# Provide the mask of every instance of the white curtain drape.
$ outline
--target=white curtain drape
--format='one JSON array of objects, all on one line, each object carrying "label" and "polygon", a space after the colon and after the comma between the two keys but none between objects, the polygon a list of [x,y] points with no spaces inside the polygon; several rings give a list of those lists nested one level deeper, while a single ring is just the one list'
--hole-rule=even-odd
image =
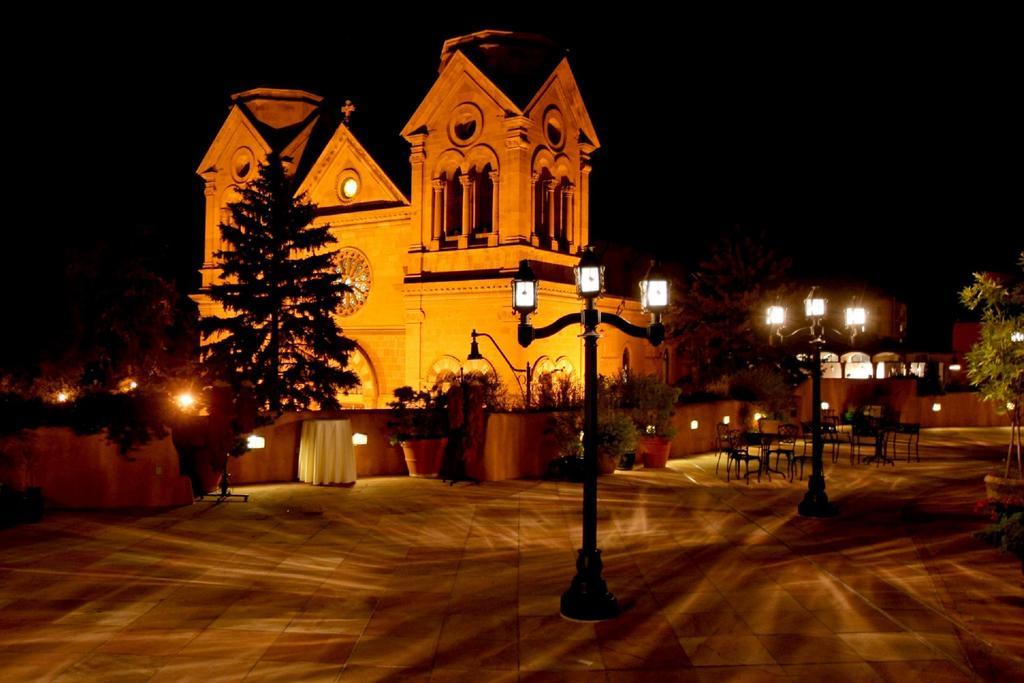
[{"label": "white curtain drape", "polygon": [[301,481],[313,484],[353,483],[357,479],[351,424],[349,420],[308,420],[303,423],[300,443],[298,475]]}]

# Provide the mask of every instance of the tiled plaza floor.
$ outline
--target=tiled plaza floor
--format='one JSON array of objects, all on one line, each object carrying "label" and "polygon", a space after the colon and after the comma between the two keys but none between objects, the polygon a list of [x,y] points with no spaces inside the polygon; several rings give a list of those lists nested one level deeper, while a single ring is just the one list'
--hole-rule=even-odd
[{"label": "tiled plaza floor", "polygon": [[850,465],[846,454],[828,468],[828,489],[843,515],[824,521],[795,516],[805,482],[727,483],[715,476],[713,455],[671,461],[668,470],[619,473],[601,478],[599,535],[609,584],[625,609],[618,619],[597,624],[573,623],[558,616],[558,599],[572,575],[580,533],[580,486],[566,483],[519,481],[450,487],[437,481],[394,477],[362,480],[353,488],[318,488],[297,484],[247,487],[250,503],[203,504],[154,514],[54,513],[38,524],[0,531],[0,680],[123,681],[380,681],[666,681],[797,680],[820,681],[1024,681],[1024,591],[1020,563],[970,537],[984,521],[972,512],[973,502],[984,495],[981,479],[998,458],[1008,430],[928,430],[922,437],[921,462],[882,468]]}]

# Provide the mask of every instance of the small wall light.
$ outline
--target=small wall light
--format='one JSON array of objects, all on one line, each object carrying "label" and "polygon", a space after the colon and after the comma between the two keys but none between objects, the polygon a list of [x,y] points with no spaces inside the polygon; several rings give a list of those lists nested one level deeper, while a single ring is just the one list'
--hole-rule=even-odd
[{"label": "small wall light", "polygon": [[355,432],[352,437],[352,444],[355,446],[359,446],[366,445],[368,441],[367,434]]},{"label": "small wall light", "polygon": [[699,428],[699,424],[698,420],[691,420],[690,425],[690,429],[692,430],[696,430]]},{"label": "small wall light", "polygon": [[175,400],[180,409],[187,410],[195,405],[195,398],[190,392],[183,392],[178,394]]},{"label": "small wall light", "polygon": [[722,424],[729,425],[731,420],[730,416],[727,415],[722,418]]},{"label": "small wall light", "polygon": [[759,421],[763,418],[762,414],[758,412],[754,413],[754,421],[755,423]]},{"label": "small wall light", "polygon": [[265,448],[265,438],[254,434],[248,436],[246,442],[247,446],[250,450],[255,449],[261,449]]},{"label": "small wall light", "polygon": [[942,408],[941,403],[936,402],[932,404],[932,411],[935,412],[940,412]]},{"label": "small wall light", "polygon": [[829,410],[830,406],[830,405],[827,401],[823,401],[822,403],[821,401],[821,409],[824,410]]}]

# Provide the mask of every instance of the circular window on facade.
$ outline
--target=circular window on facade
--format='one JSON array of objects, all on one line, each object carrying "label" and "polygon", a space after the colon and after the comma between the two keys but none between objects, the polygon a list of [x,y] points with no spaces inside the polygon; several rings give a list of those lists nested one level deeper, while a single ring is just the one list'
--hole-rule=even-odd
[{"label": "circular window on facade", "polygon": [[361,188],[360,176],[353,169],[347,169],[340,174],[339,177],[337,190],[339,198],[344,202],[349,202],[355,199]]},{"label": "circular window on facade", "polygon": [[365,303],[369,295],[372,281],[370,267],[366,257],[359,249],[349,248],[342,248],[336,256],[336,271],[343,282],[349,286],[349,291],[344,293],[340,306],[339,313],[344,316],[351,315],[360,309]]},{"label": "circular window on facade", "polygon": [[248,179],[253,173],[255,166],[255,158],[251,150],[246,147],[240,147],[233,155],[230,167],[232,175],[236,181],[242,182]]},{"label": "circular window on facade", "polygon": [[555,148],[560,148],[564,142],[565,137],[563,119],[561,114],[558,109],[554,107],[550,107],[545,113],[543,125],[545,135],[549,144]]},{"label": "circular window on facade", "polygon": [[468,102],[459,105],[453,112],[448,131],[450,139],[456,144],[461,145],[469,144],[477,138],[482,130],[483,122],[481,110],[474,104]]}]

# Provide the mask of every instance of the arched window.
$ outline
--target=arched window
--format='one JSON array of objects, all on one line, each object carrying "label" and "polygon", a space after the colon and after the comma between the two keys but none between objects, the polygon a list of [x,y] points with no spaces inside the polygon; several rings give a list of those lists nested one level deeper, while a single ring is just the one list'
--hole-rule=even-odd
[{"label": "arched window", "polygon": [[445,190],[445,237],[455,237],[463,234],[463,224],[462,220],[463,206],[463,193],[462,174],[461,170],[456,170],[452,175],[451,179],[446,183]]},{"label": "arched window", "polygon": [[364,353],[362,349],[358,347],[350,353],[346,368],[356,374],[360,380],[360,384],[356,387],[343,391],[337,398],[342,408],[365,408],[370,409],[377,408],[378,392],[375,369],[369,359]]},{"label": "arched window", "polygon": [[472,224],[474,233],[487,233],[493,231],[492,219],[493,213],[493,182],[491,178],[492,169],[491,164],[487,164],[475,171],[473,178],[474,184],[474,194]]},{"label": "arched window", "polygon": [[444,394],[450,387],[452,382],[456,380],[462,368],[462,361],[455,357],[450,355],[442,355],[432,364],[426,376],[424,388],[431,391],[437,391]]},{"label": "arched window", "polygon": [[543,168],[538,175],[534,188],[534,231],[539,237],[549,239],[553,236],[554,202],[555,193],[554,189],[555,181],[550,172],[547,168]]},{"label": "arched window", "polygon": [[557,183],[554,199],[556,203],[555,218],[556,222],[554,231],[555,239],[559,242],[559,246],[567,244],[570,238],[569,233],[569,229],[572,219],[572,202],[571,198],[572,188],[572,184],[567,178],[563,177]]}]

